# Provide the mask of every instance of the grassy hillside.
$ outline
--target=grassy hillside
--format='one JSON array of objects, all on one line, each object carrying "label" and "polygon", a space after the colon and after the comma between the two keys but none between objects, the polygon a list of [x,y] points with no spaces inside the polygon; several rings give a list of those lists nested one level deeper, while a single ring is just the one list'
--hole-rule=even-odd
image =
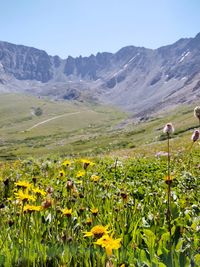
[{"label": "grassy hillside", "polygon": [[[171,148],[173,152],[178,153],[182,151],[186,151],[190,148],[191,144],[191,137],[194,130],[199,128],[199,124],[197,118],[194,117],[194,107],[198,105],[198,103],[190,105],[184,105],[175,109],[159,113],[154,118],[150,118],[148,121],[144,122],[137,123],[136,125],[130,125],[122,135],[122,140],[128,142],[124,149],[122,149],[119,151],[111,153],[119,156],[148,155],[156,155],[158,152],[166,150],[166,137],[163,133],[163,129],[166,123],[170,122],[174,125],[175,129],[174,133],[171,137]],[[127,149],[127,147],[133,147],[133,149]],[[197,143],[196,150],[199,146]]]},{"label": "grassy hillside", "polygon": [[[175,128],[175,132],[171,143],[174,150],[180,150],[189,147],[191,143],[190,137],[194,129],[198,127],[198,121],[193,115],[193,110],[196,104],[190,105],[186,105],[170,111],[160,113],[151,118],[146,121],[137,121],[132,118],[130,114],[125,114],[114,108],[77,102],[55,101],[40,99],[31,96],[4,94],[0,96],[0,155],[1,159],[9,159],[24,158],[28,156],[46,156],[54,154],[60,156],[76,156],[85,155],[89,156],[99,154],[113,154],[117,156],[138,155],[154,154],[167,148],[162,133],[163,126],[168,122],[172,122]],[[42,114],[38,116],[34,114],[39,108]]]},{"label": "grassy hillside", "polygon": [[[93,136],[109,130],[118,122],[125,118],[125,114],[109,107],[104,107],[75,102],[67,102],[43,100],[29,96],[20,95],[2,94],[0,98],[0,144],[1,148],[0,153],[0,158],[11,159],[22,157],[29,155],[33,156],[35,155],[39,156],[52,153],[67,154],[79,153],[79,148],[80,144],[83,144]],[[34,115],[39,108],[42,114]]]}]

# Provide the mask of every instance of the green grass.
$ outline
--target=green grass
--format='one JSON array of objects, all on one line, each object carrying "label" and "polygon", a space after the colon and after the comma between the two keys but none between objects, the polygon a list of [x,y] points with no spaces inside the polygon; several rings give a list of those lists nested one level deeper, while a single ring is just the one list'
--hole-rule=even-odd
[{"label": "green grass", "polygon": [[[97,106],[84,103],[53,102],[28,96],[12,95],[1,95],[0,106],[0,157],[12,162],[0,162],[0,266],[83,266],[87,267],[98,266],[169,267],[200,266],[199,241],[199,142],[195,142],[191,150],[191,137],[193,130],[199,126],[197,120],[193,115],[194,106],[184,106],[168,112],[158,114],[145,122],[137,122],[128,115],[110,107]],[[113,248],[111,256],[104,247],[94,243],[101,236],[84,237],[84,234],[97,225],[109,226],[109,234],[112,238],[120,240],[120,246]],[[154,157],[159,151],[166,151],[167,141],[162,131],[166,122],[172,122],[176,130],[170,140],[170,162],[169,166],[166,155]],[[33,107],[40,107],[43,111],[42,116],[34,116],[31,112]],[[37,127],[32,126],[56,116],[61,116]],[[88,159],[74,158],[81,155],[95,157]],[[66,208],[71,212],[69,216],[63,213]],[[27,204],[40,210],[34,212]],[[92,213],[92,208],[97,208],[96,214]],[[22,192],[28,194],[24,199]],[[124,127],[118,127],[127,121]],[[25,157],[25,160],[14,160]],[[20,186],[19,181],[24,182]]]},{"label": "green grass", "polygon": [[[80,159],[64,159],[55,157],[39,160],[33,159],[11,162],[1,162],[0,179],[0,267],[40,266],[99,267],[110,266],[117,267],[121,266],[146,267],[186,267],[191,266],[198,267],[200,262],[199,245],[199,183],[199,170],[197,166],[199,162],[199,153],[192,152],[191,168],[188,168],[188,157],[186,152],[180,157],[173,156],[172,170],[174,174],[171,186],[171,224],[172,230],[170,235],[166,213],[167,203],[167,185],[165,181],[167,170],[166,158],[134,158],[118,160],[111,158],[101,158],[97,157],[90,160]],[[93,234],[89,237],[84,237],[85,232],[90,232],[92,228],[99,225],[108,226],[108,235],[114,239],[120,240],[120,244],[117,248],[114,244],[111,256],[105,248],[94,243],[102,236]],[[68,216],[63,212],[68,209]],[[33,209],[39,208],[39,212]],[[26,193],[25,197],[22,193]]]},{"label": "green grass", "polygon": [[[88,140],[101,133],[105,134],[109,130],[116,124],[126,117],[124,113],[110,107],[91,105],[87,103],[60,101],[53,101],[35,98],[30,96],[6,94],[2,94],[0,100],[0,148],[1,146],[0,157],[3,159],[21,158],[32,155],[44,155],[54,153],[62,154],[63,153],[81,153],[83,148],[79,144],[84,143],[82,144],[88,143]],[[32,109],[37,107],[41,108],[43,112],[41,116],[35,116]],[[39,124],[45,120],[49,120],[43,124]],[[39,125],[36,127],[32,127],[37,124]],[[52,120],[51,119],[57,117]]]},{"label": "green grass", "polygon": [[[61,101],[53,101],[22,95],[2,94],[0,100],[0,159],[7,159],[25,158],[28,156],[35,156],[40,157],[53,154],[61,156],[67,155],[74,156],[88,155],[88,156],[100,154],[130,155],[138,154],[143,155],[152,155],[158,152],[158,149],[163,150],[166,148],[165,138],[162,133],[162,129],[167,122],[172,122],[175,128],[172,142],[174,150],[189,147],[191,142],[190,137],[194,129],[198,127],[198,121],[193,115],[193,110],[196,105],[185,105],[173,110],[155,115],[146,122],[137,121],[130,117],[133,115],[124,113],[114,108],[85,103]],[[40,117],[32,114],[33,108],[41,107],[43,113]],[[38,123],[57,117],[43,124]],[[124,127],[119,126],[125,121]],[[36,128],[32,126],[39,124]]]}]

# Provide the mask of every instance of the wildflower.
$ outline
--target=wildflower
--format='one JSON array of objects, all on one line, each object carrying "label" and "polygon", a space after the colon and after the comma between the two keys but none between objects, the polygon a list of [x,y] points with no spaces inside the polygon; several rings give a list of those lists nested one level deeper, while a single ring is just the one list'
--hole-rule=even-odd
[{"label": "wildflower", "polygon": [[121,192],[120,194],[123,200],[126,201],[128,200],[128,194],[124,192]]},{"label": "wildflower", "polygon": [[78,171],[76,175],[77,178],[82,177],[85,175],[85,171]]},{"label": "wildflower", "polygon": [[92,223],[92,218],[87,218],[86,220],[86,224],[89,225],[93,224]]},{"label": "wildflower", "polygon": [[115,249],[119,249],[121,246],[120,241],[121,243],[122,238],[114,239],[113,239],[111,235],[110,237],[108,234],[104,235],[93,244],[95,244],[99,245],[104,248],[106,249],[106,251],[107,255],[111,256],[112,254],[112,250]]},{"label": "wildflower", "polygon": [[81,159],[81,161],[83,164],[83,168],[86,170],[89,165],[91,166],[95,165],[95,163],[89,160],[85,159]]},{"label": "wildflower", "polygon": [[28,194],[28,192],[24,192],[20,191],[18,193],[14,193],[17,199],[18,199],[24,202],[31,201],[36,201],[36,198],[35,197]]},{"label": "wildflower", "polygon": [[74,188],[72,187],[74,186],[72,181],[70,180],[68,180],[66,184],[66,189],[70,190]]},{"label": "wildflower", "polygon": [[171,167],[170,150],[170,144],[169,142],[170,138],[170,133],[171,135],[174,131],[173,125],[171,123],[167,123],[164,128],[163,131],[163,132],[167,134],[167,180],[166,178],[165,182],[168,186],[167,195],[167,211],[166,216],[168,223],[168,228],[170,236],[171,239],[171,185],[172,181],[171,176]]},{"label": "wildflower", "polygon": [[19,188],[23,188],[24,189],[32,187],[30,186],[32,185],[28,182],[24,181],[19,181],[15,183],[15,187],[16,186]]},{"label": "wildflower", "polygon": [[51,207],[52,205],[52,200],[51,199],[47,199],[42,203],[42,207],[46,209],[47,208]]},{"label": "wildflower", "polygon": [[167,123],[164,128],[163,131],[163,133],[169,134],[168,135],[173,133],[174,132],[174,128],[172,124],[173,123]]},{"label": "wildflower", "polygon": [[172,183],[173,179],[173,178],[174,177],[170,176],[167,175],[164,179],[166,184],[170,185]]},{"label": "wildflower", "polygon": [[51,194],[49,195],[53,194],[53,190],[54,191],[53,187],[49,186],[48,186],[46,190],[48,194]]},{"label": "wildflower", "polygon": [[200,135],[200,134],[199,130],[195,130],[192,135],[191,140],[194,142],[198,140]]},{"label": "wildflower", "polygon": [[60,171],[59,172],[60,177],[63,177],[65,174],[66,173],[62,170]]},{"label": "wildflower", "polygon": [[96,175],[92,175],[90,179],[92,180],[90,181],[97,182],[98,182],[100,178],[100,176]]},{"label": "wildflower", "polygon": [[40,211],[44,208],[42,206],[28,205],[29,204],[25,205],[23,210],[24,210],[25,213],[31,213],[35,211]]},{"label": "wildflower", "polygon": [[46,196],[46,192],[44,190],[37,188],[33,188],[32,192],[33,191],[37,196]]},{"label": "wildflower", "polygon": [[198,106],[194,108],[194,116],[200,120],[200,106]]},{"label": "wildflower", "polygon": [[72,209],[64,208],[66,209],[63,209],[61,210],[63,215],[69,217],[71,217],[72,213]]},{"label": "wildflower", "polygon": [[99,210],[97,209],[99,208],[92,208],[89,210],[93,213],[92,214],[96,216],[97,215]]},{"label": "wildflower", "polygon": [[102,237],[103,235],[108,234],[108,230],[107,232],[109,226],[95,225],[97,226],[95,226],[88,232],[83,232],[85,233],[84,237],[88,237],[92,236],[98,238]]},{"label": "wildflower", "polygon": [[71,161],[70,160],[66,160],[61,164],[64,166],[70,166],[71,165]]}]

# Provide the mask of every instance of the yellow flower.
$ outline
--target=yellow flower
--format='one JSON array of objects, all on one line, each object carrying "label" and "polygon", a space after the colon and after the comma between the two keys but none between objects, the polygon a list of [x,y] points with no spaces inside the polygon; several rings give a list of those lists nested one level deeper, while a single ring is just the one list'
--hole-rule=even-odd
[{"label": "yellow flower", "polygon": [[166,184],[171,184],[174,178],[173,176],[167,176],[165,177],[164,178]]},{"label": "yellow flower", "polygon": [[90,181],[97,182],[98,182],[100,178],[100,176],[96,175],[92,175],[90,179],[92,180]]},{"label": "yellow flower", "polygon": [[83,177],[85,175],[85,171],[78,171],[76,177],[78,178],[79,177]]},{"label": "yellow flower", "polygon": [[28,182],[24,181],[19,181],[15,183],[15,186],[19,187],[20,189],[20,187],[24,189],[26,188],[30,188],[31,186],[32,185]]},{"label": "yellow flower", "polygon": [[93,215],[97,215],[98,211],[99,211],[98,208],[91,208],[90,211],[91,211]]},{"label": "yellow flower", "polygon": [[46,196],[46,192],[44,190],[37,188],[33,188],[32,192],[33,191],[36,195]]},{"label": "yellow flower", "polygon": [[28,204],[24,206],[24,212],[30,212],[37,211],[41,211],[42,210],[42,206],[28,205]]},{"label": "yellow flower", "polygon": [[92,223],[92,218],[87,218],[86,220],[86,224],[89,225],[93,224]]},{"label": "yellow flower", "polygon": [[61,210],[63,215],[68,216],[66,217],[71,217],[72,213],[72,209],[64,208],[66,209],[63,209]]},{"label": "yellow flower", "polygon": [[62,169],[60,172],[59,170],[59,174],[61,177],[65,176],[65,173]]},{"label": "yellow flower", "polygon": [[83,232],[85,233],[84,237],[91,237],[89,236],[97,237],[99,238],[108,233],[107,229],[108,229],[109,226],[95,225],[97,226],[95,226],[88,232]]},{"label": "yellow flower", "polygon": [[18,199],[24,202],[31,201],[36,201],[36,198],[35,197],[28,194],[28,192],[24,192],[20,191],[16,193],[14,193],[17,199]]},{"label": "yellow flower", "polygon": [[87,159],[81,159],[80,161],[84,164],[85,163],[89,165],[95,165],[95,163]]},{"label": "yellow flower", "polygon": [[112,255],[112,250],[115,249],[119,249],[121,246],[120,241],[121,243],[122,238],[114,239],[110,236],[107,234],[105,235],[104,235],[93,244],[95,244],[99,245],[106,249],[106,252],[108,256]]},{"label": "yellow flower", "polygon": [[87,159],[82,159],[80,160],[83,164],[83,168],[86,170],[88,166],[92,166],[96,164],[95,163]]},{"label": "yellow flower", "polygon": [[61,164],[64,166],[70,166],[71,165],[71,161],[70,160],[66,160]]}]

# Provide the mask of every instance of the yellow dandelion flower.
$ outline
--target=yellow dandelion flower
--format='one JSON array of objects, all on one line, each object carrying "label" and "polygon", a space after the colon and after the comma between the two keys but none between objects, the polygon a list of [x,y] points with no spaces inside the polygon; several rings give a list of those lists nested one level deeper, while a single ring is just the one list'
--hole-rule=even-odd
[{"label": "yellow dandelion flower", "polygon": [[99,208],[91,208],[90,211],[91,211],[93,215],[97,215],[99,210],[97,209]]},{"label": "yellow dandelion flower", "polygon": [[70,166],[71,165],[71,161],[70,160],[66,160],[61,164],[64,166]]},{"label": "yellow dandelion flower", "polygon": [[104,248],[106,249],[106,252],[108,256],[112,255],[112,250],[115,249],[119,249],[121,246],[120,241],[121,243],[122,238],[114,239],[110,236],[108,234],[104,235],[99,239],[95,242],[93,243],[99,245]]},{"label": "yellow dandelion flower", "polygon": [[46,196],[46,192],[43,190],[39,188],[33,188],[33,190],[32,190],[36,195],[41,196]]},{"label": "yellow dandelion flower", "polygon": [[92,165],[96,164],[95,163],[87,159],[80,159],[80,162],[84,163],[88,163],[90,165],[91,164]]},{"label": "yellow dandelion flower", "polygon": [[29,192],[24,192],[20,191],[16,193],[14,193],[17,199],[23,201],[23,202],[32,201],[36,201],[36,198],[35,197],[30,195],[30,194],[27,193]]},{"label": "yellow dandelion flower", "polygon": [[95,163],[87,159],[83,159],[79,160],[83,163],[83,168],[86,169],[87,169],[88,166],[92,166],[96,164]]},{"label": "yellow dandelion flower", "polygon": [[93,224],[92,223],[92,218],[87,218],[86,220],[86,224],[89,225]]},{"label": "yellow dandelion flower", "polygon": [[72,209],[64,208],[66,209],[62,209],[61,211],[64,216],[71,217],[72,213]]},{"label": "yellow dandelion flower", "polygon": [[25,181],[19,181],[15,183],[15,187],[16,186],[19,188],[24,188],[22,189],[31,188],[31,184],[29,182]]},{"label": "yellow dandelion flower", "polygon": [[90,181],[97,182],[98,182],[100,178],[100,176],[96,175],[92,175],[90,179],[92,180]]},{"label": "yellow dandelion flower", "polygon": [[25,214],[27,212],[31,212],[29,213],[36,211],[40,211],[44,208],[42,206],[28,205],[29,204],[25,205],[23,211],[24,209]]},{"label": "yellow dandelion flower", "polygon": [[82,177],[85,175],[85,171],[81,170],[82,171],[78,171],[76,175],[77,178]]},{"label": "yellow dandelion flower", "polygon": [[106,234],[108,234],[108,231],[107,231],[109,227],[110,226],[95,225],[97,226],[95,226],[88,232],[83,232],[85,233],[84,237],[89,237],[91,236],[99,238]]}]

